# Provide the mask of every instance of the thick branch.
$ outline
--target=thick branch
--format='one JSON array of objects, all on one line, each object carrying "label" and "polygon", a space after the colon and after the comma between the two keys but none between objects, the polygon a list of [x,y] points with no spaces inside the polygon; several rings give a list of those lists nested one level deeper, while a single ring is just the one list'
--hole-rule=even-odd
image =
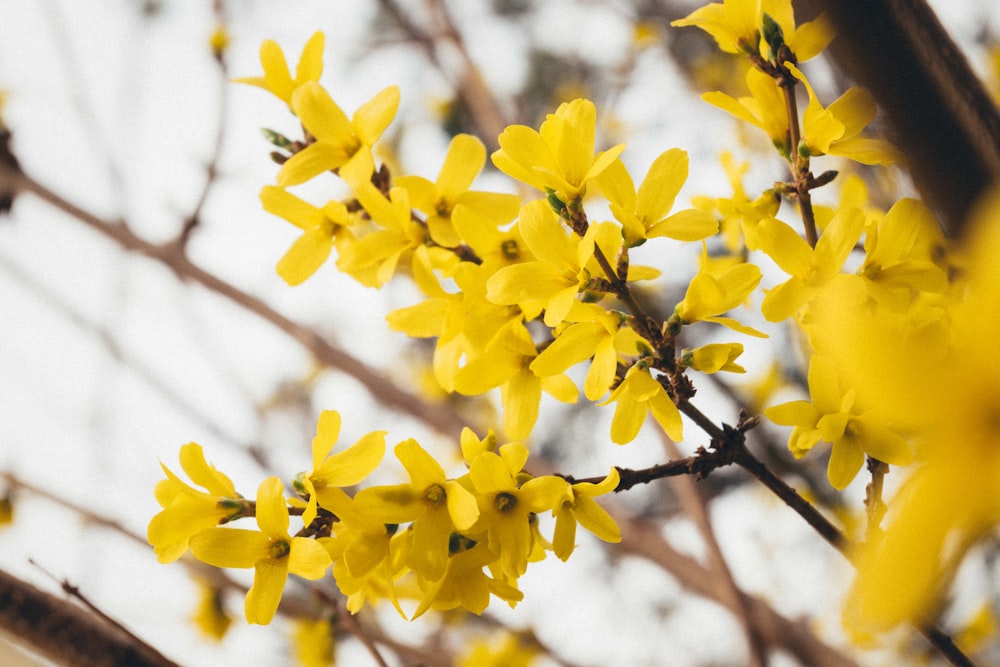
[{"label": "thick branch", "polygon": [[135,667],[177,667],[175,663],[166,658],[150,646],[129,635],[78,605],[45,592],[0,570],[0,627],[32,646],[38,653],[59,664],[71,667],[118,667],[124,665]]}]

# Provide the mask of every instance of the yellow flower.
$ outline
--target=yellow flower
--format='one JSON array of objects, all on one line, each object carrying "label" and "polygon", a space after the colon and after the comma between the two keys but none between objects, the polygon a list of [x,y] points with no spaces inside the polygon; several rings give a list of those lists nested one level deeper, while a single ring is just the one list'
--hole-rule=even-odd
[{"label": "yellow flower", "polygon": [[474,544],[471,548],[456,552],[448,559],[445,574],[439,580],[431,582],[419,581],[424,588],[422,601],[414,613],[413,618],[417,618],[430,609],[445,611],[460,607],[473,613],[480,615],[487,608],[491,595],[495,595],[506,601],[512,606],[523,599],[523,594],[514,584],[489,577],[483,568],[496,562],[497,557],[484,542]]},{"label": "yellow flower", "polygon": [[386,486],[375,486],[359,491],[354,500],[357,509],[386,524],[399,524],[412,522],[409,548],[406,554],[406,565],[422,577],[435,582],[444,575],[449,553],[449,544],[453,531],[468,530],[478,518],[479,512],[475,497],[457,481],[448,479],[439,463],[414,440],[410,439],[395,446],[395,454],[409,474],[410,483]]},{"label": "yellow flower", "polygon": [[312,579],[322,578],[332,562],[327,552],[316,540],[302,537],[291,537],[288,533],[289,519],[288,510],[282,495],[282,483],[276,476],[263,481],[257,491],[256,518],[260,531],[232,528],[213,528],[201,531],[191,538],[190,546],[193,554],[200,560],[216,567],[255,568],[254,582],[247,594],[245,602],[245,614],[249,624],[269,624],[275,614],[289,573]]},{"label": "yellow flower", "polygon": [[571,486],[561,477],[547,476],[533,478],[519,485],[517,478],[528,456],[527,448],[517,443],[510,443],[500,447],[500,453],[482,452],[472,462],[469,475],[476,493],[481,516],[471,532],[486,532],[490,551],[497,555],[500,571],[509,579],[516,579],[524,573],[534,544],[529,518],[531,514],[551,510],[561,506]]},{"label": "yellow flower", "polygon": [[841,273],[841,268],[860,238],[865,223],[864,214],[856,208],[847,208],[840,211],[827,226],[814,248],[810,248],[809,244],[785,223],[773,218],[761,222],[756,229],[760,248],[771,257],[780,268],[792,277],[766,292],[761,311],[767,320],[777,322],[792,316],[814,299],[821,290],[830,287],[837,289],[852,289],[852,282],[860,283],[859,278]]},{"label": "yellow flower", "polygon": [[189,541],[194,534],[239,516],[248,504],[236,491],[231,480],[206,462],[201,445],[191,442],[180,449],[180,465],[193,482],[206,490],[201,491],[185,483],[161,463],[161,467],[168,479],[158,482],[155,491],[156,499],[163,509],[150,520],[146,537],[161,563],[174,562],[187,551]]},{"label": "yellow flower", "polygon": [[528,331],[520,319],[515,319],[501,329],[483,351],[458,371],[455,377],[455,390],[465,395],[480,395],[499,385],[503,410],[503,427],[508,437],[515,440],[522,440],[528,437],[538,417],[539,404],[543,390],[562,402],[572,403],[577,400],[577,390],[572,381],[564,374],[540,377],[530,370],[530,365],[537,356],[537,349]]},{"label": "yellow flower", "polygon": [[742,304],[759,283],[761,278],[760,270],[756,265],[742,262],[729,267],[718,275],[713,274],[706,246],[703,241],[703,249],[699,270],[690,283],[683,300],[675,307],[674,316],[684,324],[690,324],[700,321],[707,321],[719,324],[742,333],[759,337],[766,337],[766,335],[731,318],[721,316]]},{"label": "yellow flower", "polygon": [[905,198],[895,203],[882,220],[867,229],[865,241],[865,260],[859,271],[868,289],[869,296],[882,305],[893,310],[900,311],[910,304],[913,295],[918,292],[942,293],[947,285],[947,276],[932,260],[931,249],[943,245],[943,236],[934,215],[927,206],[917,200]]},{"label": "yellow flower", "polygon": [[317,515],[317,505],[339,514],[348,498],[341,488],[358,484],[376,468],[384,456],[386,431],[375,431],[367,434],[345,450],[330,454],[338,439],[341,426],[341,415],[335,410],[325,410],[320,415],[312,445],[313,470],[297,475],[294,486],[308,497],[308,503],[302,514],[304,526],[309,526]]},{"label": "yellow flower", "polygon": [[881,631],[901,622],[933,618],[965,553],[1000,524],[1000,500],[996,480],[1000,478],[1000,451],[997,446],[1000,405],[1000,352],[995,341],[1000,340],[1000,266],[995,259],[1000,255],[1000,202],[994,196],[980,208],[963,248],[967,254],[960,281],[937,308],[912,307],[904,313],[868,310],[846,300],[816,302],[817,326],[836,323],[836,332],[826,348],[849,386],[857,386],[871,404],[897,421],[913,437],[919,466],[890,501],[883,539],[869,541],[858,555],[858,576],[850,594],[846,612],[848,624],[857,631]]},{"label": "yellow flower", "polygon": [[310,81],[297,87],[291,97],[292,109],[315,140],[284,163],[277,176],[277,184],[282,187],[300,184],[326,171],[336,170],[353,189],[371,178],[374,165],[371,149],[394,117],[399,103],[399,88],[394,86],[386,87],[358,109],[350,120],[320,84]]},{"label": "yellow flower", "polygon": [[789,449],[799,459],[819,442],[830,442],[833,446],[828,466],[828,478],[834,488],[842,490],[852,481],[864,464],[865,453],[883,462],[895,465],[907,465],[912,462],[913,454],[910,446],[902,437],[886,427],[880,415],[866,412],[858,403],[855,390],[842,390],[832,361],[822,356],[814,356],[810,362],[808,380],[811,401],[793,401],[765,409],[765,415],[777,424],[794,426],[789,442]]},{"label": "yellow flower", "polygon": [[197,608],[192,620],[204,636],[219,642],[225,635],[232,623],[232,619],[225,609],[223,592],[217,587],[201,579],[197,579],[196,583],[199,593],[199,600]]},{"label": "yellow flower", "polygon": [[575,547],[576,527],[578,523],[600,539],[607,542],[616,543],[621,541],[620,529],[610,515],[594,501],[594,497],[615,491],[620,481],[618,469],[612,468],[607,477],[598,484],[583,482],[570,485],[570,498],[564,499],[561,505],[552,511],[556,519],[556,524],[553,539],[553,550],[557,557],[564,561],[569,558]]},{"label": "yellow flower", "polygon": [[577,98],[571,102],[561,104],[554,115],[550,113],[537,131],[522,125],[509,126],[498,137],[500,149],[492,154],[493,163],[501,171],[514,178],[547,193],[551,192],[562,201],[568,204],[581,198],[586,190],[587,181],[599,175],[624,151],[624,143],[595,155],[596,109],[591,101]]},{"label": "yellow flower", "polygon": [[317,619],[301,618],[294,621],[294,643],[297,662],[303,667],[331,667],[335,661],[335,629],[331,618],[326,616]]},{"label": "yellow flower", "polygon": [[505,631],[501,641],[473,641],[458,658],[457,667],[530,667],[541,653],[541,649],[538,644],[529,637],[520,636]]},{"label": "yellow flower", "polygon": [[611,212],[622,225],[626,245],[632,247],[641,244],[645,239],[664,236],[683,241],[694,241],[704,239],[718,231],[718,223],[710,214],[697,209],[686,209],[668,216],[680,189],[688,177],[688,157],[686,152],[679,149],[670,149],[657,157],[637,191],[630,175],[620,160],[616,160],[595,179],[602,192],[609,199]]},{"label": "yellow flower", "polygon": [[289,285],[294,286],[306,281],[326,261],[335,245],[342,246],[355,238],[348,228],[353,223],[346,208],[340,201],[332,200],[321,208],[314,206],[281,188],[273,186],[265,186],[260,193],[260,199],[265,210],[290,222],[301,229],[303,233],[277,264],[277,272]]},{"label": "yellow flower", "polygon": [[792,148],[789,143],[789,135],[788,116],[782,91],[773,78],[760,70],[750,67],[746,75],[746,82],[751,96],[736,98],[719,91],[711,91],[702,94],[702,98],[707,102],[764,131],[781,154],[788,157]]},{"label": "yellow flower", "polygon": [[638,334],[626,324],[624,316],[620,313],[608,311],[598,305],[590,303],[576,303],[566,318],[568,324],[555,330],[555,340],[542,351],[529,367],[532,372],[541,377],[554,376],[587,359],[592,359],[584,384],[584,393],[589,400],[596,401],[609,389],[615,380],[619,359],[619,354],[633,356],[639,352],[640,346],[647,345]]},{"label": "yellow flower", "polygon": [[812,87],[802,72],[792,64],[788,64],[789,71],[806,86],[810,101],[802,116],[803,134],[797,150],[805,156],[815,156],[827,154],[844,157],[865,164],[890,164],[899,160],[899,153],[892,144],[884,140],[860,137],[861,132],[876,116],[876,104],[871,94],[861,88],[855,87],[850,88],[827,108],[823,108],[818,100]]},{"label": "yellow flower", "polygon": [[761,54],[759,49],[763,28],[764,14],[768,15],[780,30],[781,40],[794,53],[797,60],[802,62],[818,55],[835,36],[830,25],[823,15],[817,20],[795,27],[791,0],[725,0],[722,4],[714,3],[701,7],[683,19],[673,21],[671,25],[676,27],[697,26],[712,36],[723,51],[736,54],[763,55],[774,61],[776,54]]},{"label": "yellow flower", "polygon": [[460,134],[453,138],[436,183],[419,176],[399,176],[394,183],[407,189],[413,206],[427,214],[426,222],[429,235],[434,242],[445,247],[456,247],[464,240],[456,229],[452,221],[454,216],[465,215],[475,217],[478,223],[492,228],[509,221],[516,215],[520,199],[515,195],[468,190],[485,164],[486,150],[481,141],[472,135]]},{"label": "yellow flower", "polygon": [[661,384],[652,377],[647,364],[641,359],[628,370],[624,379],[611,393],[608,399],[602,405],[616,402],[616,407],[611,428],[611,440],[617,444],[626,444],[634,440],[650,412],[667,435],[676,442],[683,438],[683,427],[680,414],[676,406]]},{"label": "yellow flower", "polygon": [[233,79],[236,82],[258,86],[270,92],[290,106],[292,102],[292,96],[296,89],[307,82],[317,82],[322,74],[322,59],[324,44],[324,34],[316,31],[307,42],[298,63],[294,80],[292,79],[286,59],[279,45],[270,39],[261,43],[260,58],[264,71],[262,77],[249,77]]},{"label": "yellow flower", "polygon": [[387,200],[368,180],[351,185],[355,188],[355,194],[365,210],[381,228],[368,233],[346,246],[338,258],[337,265],[340,270],[350,275],[359,282],[370,287],[380,287],[392,278],[400,261],[407,253],[423,244],[425,237],[424,229],[412,219],[408,192],[403,187],[392,187]]}]

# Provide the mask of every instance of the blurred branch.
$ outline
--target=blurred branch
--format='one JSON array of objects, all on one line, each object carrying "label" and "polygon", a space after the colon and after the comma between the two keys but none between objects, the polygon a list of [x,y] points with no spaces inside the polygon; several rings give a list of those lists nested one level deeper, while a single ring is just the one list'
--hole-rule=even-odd
[{"label": "blurred branch", "polygon": [[[767,655],[767,647],[757,629],[715,537],[707,509],[706,502],[696,485],[696,481],[689,476],[679,476],[670,481],[686,513],[694,523],[702,537],[706,547],[708,564],[714,575],[724,584],[718,591],[726,597],[719,601],[733,611],[745,634],[748,647],[748,665],[752,667],[764,667],[768,664]],[[681,459],[681,454],[676,445],[663,431],[658,429],[657,432],[669,459]]]},{"label": "blurred branch", "polygon": [[622,551],[642,557],[658,565],[673,576],[688,591],[718,602],[736,616],[744,609],[763,641],[770,645],[784,648],[803,664],[815,667],[858,667],[854,661],[823,642],[812,633],[805,621],[793,622],[775,611],[767,602],[738,590],[738,604],[733,598],[728,584],[692,558],[677,551],[662,536],[659,525],[627,515],[609,507],[622,532]]},{"label": "blurred branch", "polygon": [[419,397],[398,387],[376,370],[326,340],[317,332],[284,316],[253,295],[243,291],[193,263],[185,254],[182,247],[175,242],[155,244],[138,237],[121,221],[104,220],[74,205],[20,171],[15,171],[4,165],[0,165],[0,188],[31,193],[110,239],[126,250],[143,255],[160,262],[171,269],[179,279],[196,283],[232,301],[272,324],[311,351],[319,362],[340,370],[357,380],[384,406],[411,415],[439,432],[451,435],[459,433],[465,424],[454,411],[427,403]]},{"label": "blurred branch", "polygon": [[177,667],[177,665],[134,636],[89,610],[45,592],[28,583],[0,569],[0,626],[29,645],[42,656],[69,667],[114,667],[125,665],[136,667]]},{"label": "blurred branch", "polygon": [[[478,133],[489,151],[499,149],[497,138],[507,125],[496,98],[485,82],[479,69],[470,57],[461,33],[457,28],[443,0],[431,0],[426,3],[434,29],[433,33],[422,29],[395,0],[378,0],[378,3],[406,34],[410,40],[422,50],[428,59],[446,78],[451,79],[456,92],[468,110],[478,128]],[[448,60],[447,55],[443,50],[449,44],[457,55],[461,64],[458,72],[451,72],[445,64]]]}]

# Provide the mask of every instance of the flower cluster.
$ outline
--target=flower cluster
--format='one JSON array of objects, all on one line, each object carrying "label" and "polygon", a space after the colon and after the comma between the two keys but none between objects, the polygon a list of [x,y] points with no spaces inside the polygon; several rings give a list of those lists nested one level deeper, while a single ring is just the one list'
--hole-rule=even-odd
[{"label": "flower cluster", "polygon": [[[404,484],[368,486],[352,494],[348,493],[381,463],[385,450],[385,432],[371,432],[346,449],[334,452],[342,421],[337,411],[322,412],[313,443],[313,469],[298,475],[292,484],[297,494],[286,499],[282,482],[275,476],[262,481],[253,502],[237,494],[230,479],[205,461],[200,447],[192,442],[181,449],[181,466],[196,486],[189,485],[164,466],[167,477],[156,489],[162,509],[151,521],[147,535],[161,562],[173,562],[189,550],[199,560],[220,568],[254,568],[254,581],[244,601],[247,622],[267,625],[275,615],[289,573],[311,580],[325,577],[329,569],[353,613],[366,604],[388,598],[402,614],[401,600],[416,599],[415,618],[430,609],[447,610],[461,608],[480,614],[494,595],[514,605],[523,597],[516,584],[529,562],[543,559],[548,550],[564,561],[574,552],[578,523],[604,541],[620,541],[618,526],[593,498],[613,491],[620,481],[616,469],[598,484],[583,482],[572,484],[559,476],[532,476],[523,470],[529,451],[520,443],[499,444],[492,433],[481,439],[466,428],[460,442],[466,465],[465,473],[453,479],[419,443],[410,438],[393,449],[410,480]],[[538,516],[547,513],[555,520],[552,539],[542,536]],[[256,520],[256,529],[218,525],[252,517]],[[290,535],[290,516],[301,517],[301,529]]]}]

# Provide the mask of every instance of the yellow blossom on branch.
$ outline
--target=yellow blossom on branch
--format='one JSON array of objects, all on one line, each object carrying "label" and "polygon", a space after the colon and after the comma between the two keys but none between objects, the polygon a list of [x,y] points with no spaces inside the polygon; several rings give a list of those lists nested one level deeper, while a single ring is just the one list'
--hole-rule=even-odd
[{"label": "yellow blossom on branch", "polygon": [[803,114],[802,140],[796,150],[807,157],[828,154],[844,157],[863,164],[890,164],[899,160],[899,151],[888,141],[860,136],[865,127],[873,120],[876,114],[876,104],[871,94],[862,88],[852,87],[826,108],[822,107],[805,75],[790,62],[787,66],[793,75],[805,85],[809,96],[809,103]]},{"label": "yellow blossom on branch", "polygon": [[485,164],[486,149],[480,140],[470,135],[460,134],[452,139],[443,165],[436,181],[432,182],[420,176],[406,175],[395,178],[395,184],[408,190],[412,206],[427,214],[426,222],[429,235],[434,242],[444,247],[456,247],[464,240],[452,222],[453,215],[466,215],[475,217],[478,223],[494,228],[513,219],[519,206],[519,198],[515,195],[470,190],[472,183]]},{"label": "yellow blossom on branch", "polygon": [[698,209],[687,209],[669,215],[677,195],[688,176],[688,157],[686,152],[679,149],[669,149],[656,158],[637,191],[630,175],[620,160],[616,160],[595,179],[603,194],[609,199],[612,214],[622,224],[625,243],[629,248],[638,245],[647,239],[664,236],[684,241],[695,241],[703,239],[718,231],[718,223],[711,215]]},{"label": "yellow blossom on branch", "polygon": [[315,140],[284,163],[277,176],[278,186],[285,187],[302,183],[326,171],[335,170],[353,187],[370,179],[373,169],[371,149],[393,119],[399,104],[399,89],[395,85],[385,88],[356,110],[350,120],[321,85],[315,82],[308,82],[296,88],[291,101],[292,109]]},{"label": "yellow blossom on branch", "polygon": [[206,462],[201,445],[191,442],[180,449],[180,465],[193,482],[205,490],[199,490],[187,484],[161,463],[161,468],[168,478],[158,483],[155,490],[156,499],[163,509],[151,519],[147,532],[147,537],[161,563],[168,563],[179,559],[187,550],[190,539],[194,534],[239,516],[248,504],[236,491],[232,481],[225,475]]},{"label": "yellow blossom on branch", "polygon": [[498,138],[500,149],[491,155],[496,167],[509,176],[547,193],[551,193],[567,204],[581,198],[586,190],[587,182],[605,170],[624,151],[624,143],[595,155],[596,108],[590,100],[576,99],[559,106],[554,114],[549,114],[537,131],[525,126],[515,125],[507,127]]},{"label": "yellow blossom on branch", "polygon": [[332,563],[327,552],[316,540],[303,537],[292,537],[288,534],[289,518],[288,509],[282,496],[282,483],[276,476],[263,481],[258,490],[256,506],[256,518],[260,531],[234,528],[212,528],[201,532],[192,537],[190,545],[193,554],[200,560],[216,567],[255,568],[254,582],[247,594],[245,602],[245,614],[248,622],[254,624],[268,624],[274,617],[289,573],[309,579],[320,579]]},{"label": "yellow blossom on branch", "polygon": [[265,186],[260,192],[260,200],[265,210],[286,220],[302,230],[302,234],[280,260],[276,268],[279,275],[291,286],[300,284],[312,276],[327,259],[335,245],[343,248],[355,238],[349,227],[353,222],[345,206],[339,201],[331,200],[320,209],[283,189],[275,186]]}]

